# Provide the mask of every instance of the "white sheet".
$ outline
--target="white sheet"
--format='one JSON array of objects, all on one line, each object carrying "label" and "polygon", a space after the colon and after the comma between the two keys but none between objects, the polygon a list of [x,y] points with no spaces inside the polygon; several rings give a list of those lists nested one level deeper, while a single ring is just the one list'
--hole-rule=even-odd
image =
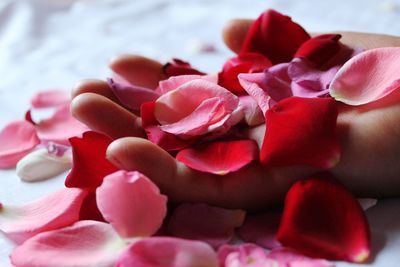
[{"label": "white sheet", "polygon": [[[22,118],[28,105],[29,98],[36,90],[52,88],[70,88],[79,80],[85,78],[103,78],[108,75],[107,64],[110,57],[123,53],[138,53],[162,60],[177,57],[188,60],[195,66],[207,71],[217,71],[226,57],[232,54],[223,46],[220,36],[221,29],[228,19],[236,17],[254,18],[262,11],[271,7],[291,16],[309,31],[318,32],[341,30],[366,31],[400,35],[400,1],[358,0],[305,0],[301,1],[291,0],[250,1],[228,0],[125,0],[1,0],[0,8],[0,128],[11,120]],[[375,251],[380,251],[372,266],[377,267],[398,267],[400,258],[400,199],[379,201],[379,205],[367,212],[373,229],[373,243]],[[62,186],[63,176],[42,183],[28,184],[20,182],[13,170],[0,171],[0,201],[4,203],[23,203],[37,198]],[[215,44],[218,53],[206,54],[194,54],[189,47],[198,41]],[[13,245],[0,236],[0,266],[10,266],[8,257]],[[339,262],[338,266],[357,266]]]}]

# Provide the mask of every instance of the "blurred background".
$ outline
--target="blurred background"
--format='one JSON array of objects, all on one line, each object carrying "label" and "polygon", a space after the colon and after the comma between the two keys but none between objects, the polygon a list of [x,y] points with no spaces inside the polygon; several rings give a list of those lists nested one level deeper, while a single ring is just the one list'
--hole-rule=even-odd
[{"label": "blurred background", "polygon": [[[33,93],[45,89],[63,89],[68,90],[81,79],[90,78],[104,79],[110,75],[107,65],[109,59],[116,55],[130,53],[140,54],[163,61],[176,57],[189,61],[192,65],[204,71],[215,72],[219,70],[226,58],[233,55],[223,44],[220,33],[225,23],[232,18],[255,18],[266,9],[272,8],[290,16],[310,32],[330,32],[339,30],[354,31],[362,31],[400,35],[400,0],[255,0],[64,0],[0,0],[0,128],[13,119],[21,119],[29,105],[29,100]],[[368,215],[373,224],[376,237],[374,244],[380,248],[384,248],[372,266],[386,267],[397,266],[400,259],[400,201],[387,199],[387,203],[373,209]],[[22,203],[37,198],[62,186],[63,177],[36,184],[24,184],[16,176],[14,170],[0,171],[0,203]],[[0,236],[0,266],[9,266],[8,255],[13,246]],[[356,266],[341,264],[337,266]]]}]

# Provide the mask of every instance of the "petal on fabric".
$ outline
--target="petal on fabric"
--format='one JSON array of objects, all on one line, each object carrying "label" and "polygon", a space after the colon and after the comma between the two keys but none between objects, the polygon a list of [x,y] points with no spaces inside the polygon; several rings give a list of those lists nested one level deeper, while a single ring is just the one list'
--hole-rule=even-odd
[{"label": "petal on fabric", "polygon": [[71,267],[84,267],[93,266],[112,267],[120,254],[126,246],[124,242],[109,224],[93,221],[80,221],[71,226],[39,234],[23,243],[14,250],[11,255],[11,261],[15,267],[52,267],[56,266]]},{"label": "petal on fabric", "polygon": [[169,79],[160,81],[159,83],[159,87],[157,89],[161,94],[165,94],[170,91],[174,90],[186,83],[197,79],[209,81],[210,82],[216,84],[217,82],[218,77],[215,75],[197,75],[191,74],[193,75],[182,75],[170,77]]},{"label": "petal on fabric", "polygon": [[70,154],[65,154],[62,156],[58,156],[51,154],[47,148],[41,148],[27,155],[18,162],[16,168],[16,172],[19,177],[24,181],[29,182],[33,182],[40,181],[54,177],[68,170],[72,167],[72,158]]},{"label": "petal on fabric", "polygon": [[174,236],[190,239],[200,240],[209,244],[215,248],[227,243],[233,238],[235,228],[241,226],[245,218],[246,212],[243,210],[231,210],[218,207],[210,206],[206,204],[192,204],[186,203],[180,205],[173,211],[167,227],[169,233]]},{"label": "petal on fabric", "polygon": [[10,168],[15,166],[18,161],[34,149],[40,142],[38,137],[34,126],[30,123],[26,121],[15,121],[10,123],[3,128],[0,133],[0,168]]},{"label": "petal on fabric", "polygon": [[268,249],[271,249],[282,246],[276,238],[277,229],[278,230],[281,218],[281,211],[270,211],[258,214],[248,214],[242,226],[238,228],[237,233],[242,240],[246,242],[251,242]]},{"label": "petal on fabric", "polygon": [[255,100],[251,96],[245,95],[239,97],[239,105],[243,111],[244,116],[244,120],[248,126],[256,126],[265,122],[265,119],[262,111]]},{"label": "petal on fabric", "polygon": [[283,245],[294,249],[312,257],[323,258],[333,260],[343,260],[353,262],[363,262],[370,256],[370,232],[367,220],[363,211],[358,202],[347,189],[332,178],[319,175],[306,180],[300,181],[294,184],[286,195],[285,204],[281,224],[278,231],[277,238]]},{"label": "petal on fabric", "polygon": [[299,57],[306,58],[310,62],[316,67],[320,67],[326,63],[336,55],[341,49],[343,45],[339,41],[342,35],[338,34],[322,34],[324,35],[319,35],[312,38],[303,43],[299,48],[296,53],[294,57]]},{"label": "petal on fabric", "polygon": [[105,176],[118,170],[119,169],[106,159],[106,151],[108,146],[112,141],[112,139],[100,133],[90,131],[83,133],[83,137],[74,137],[69,140],[72,147],[73,161],[73,166],[65,181],[65,185],[68,187],[89,188],[93,189],[99,186],[102,182]]},{"label": "petal on fabric", "polygon": [[272,64],[269,59],[262,55],[257,53],[242,53],[237,56],[229,59],[224,63],[223,69],[218,75],[218,84],[223,87],[234,93],[239,95],[246,94],[246,92],[240,84],[237,76],[241,73],[255,73],[264,71],[266,68],[271,66]]},{"label": "petal on fabric", "polygon": [[135,171],[133,172],[119,171],[105,177],[101,186],[97,188],[96,193],[97,204],[104,218],[111,224],[121,237],[150,236],[157,232],[161,226],[167,211],[166,204],[167,200],[166,196],[162,195],[156,185],[144,175]]},{"label": "petal on fabric", "polygon": [[260,161],[264,164],[271,166],[308,165],[320,168],[330,168],[337,164],[340,158],[340,145],[336,133],[336,122],[338,113],[334,98],[306,98],[292,97],[283,100],[278,103],[271,109],[267,111],[266,116],[267,128],[265,134],[263,143],[260,154]]},{"label": "petal on fabric", "polygon": [[62,189],[38,200],[28,204],[20,206],[2,205],[0,212],[0,230],[5,233],[5,235],[16,243],[20,243],[33,236],[39,233],[60,228],[71,224],[77,221],[79,217],[79,212],[83,200],[87,194],[87,192],[80,189]]},{"label": "petal on fabric", "polygon": [[139,110],[141,105],[146,102],[155,100],[160,96],[157,92],[151,89],[124,83],[119,83],[115,81],[110,77],[107,81],[113,93],[121,103],[125,107],[131,110]]},{"label": "petal on fabric", "polygon": [[70,92],[65,90],[50,90],[46,91],[42,91],[35,94],[31,99],[31,106],[34,108],[46,108],[59,106],[64,105],[69,103],[71,99],[70,94]]},{"label": "petal on fabric", "polygon": [[201,144],[184,149],[178,152],[176,159],[191,168],[199,171],[211,173],[219,175],[224,175],[238,170],[247,165],[254,160],[258,160],[258,146],[256,142],[252,140],[237,140],[233,141],[219,141]]},{"label": "petal on fabric", "polygon": [[166,266],[171,267],[218,267],[218,262],[216,254],[212,248],[207,244],[203,242],[166,237],[149,237],[137,241],[133,243],[124,251],[116,262],[115,267],[128,267],[132,266],[139,267],[162,267]]},{"label": "petal on fabric", "polygon": [[240,53],[250,52],[259,53],[265,56],[274,64],[290,61],[293,57],[300,46],[311,37],[309,35],[300,25],[292,21],[290,17],[281,14],[273,10],[267,10],[266,12],[262,13],[258,19],[252,24],[247,34],[242,47]]},{"label": "petal on fabric", "polygon": [[351,105],[363,105],[377,100],[389,94],[400,87],[400,74],[398,71],[400,63],[400,48],[396,47],[388,47],[369,50],[361,53],[353,57],[342,66],[334,78],[330,86],[330,94],[338,101]]},{"label": "petal on fabric", "polygon": [[175,58],[173,58],[163,66],[162,70],[163,72],[167,77],[185,75],[193,75],[191,74],[200,75],[204,75],[206,74],[192,67],[189,63],[179,59]]},{"label": "petal on fabric", "polygon": [[219,248],[218,252],[218,256],[220,267],[267,267],[275,267],[282,266],[276,261],[268,258],[265,250],[257,245],[247,243],[237,246],[225,245]]},{"label": "petal on fabric", "polygon": [[323,259],[315,259],[302,255],[295,251],[291,249],[287,248],[278,248],[273,250],[268,254],[268,258],[274,260],[278,262],[284,266],[297,267],[334,267],[335,264]]},{"label": "petal on fabric", "polygon": [[81,135],[84,132],[90,129],[85,125],[80,122],[73,117],[70,111],[70,106],[71,105],[67,104],[62,106],[58,107],[53,116],[47,119],[42,120],[38,123],[36,125],[37,132],[39,137],[42,142],[53,142],[62,144],[67,145],[69,144],[68,139],[72,137]]}]

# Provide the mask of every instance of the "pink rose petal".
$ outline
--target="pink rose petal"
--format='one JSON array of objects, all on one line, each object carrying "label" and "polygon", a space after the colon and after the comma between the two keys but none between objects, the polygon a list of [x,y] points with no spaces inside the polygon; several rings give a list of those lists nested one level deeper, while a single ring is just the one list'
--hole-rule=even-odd
[{"label": "pink rose petal", "polygon": [[160,194],[158,187],[146,177],[138,172],[133,172],[119,171],[105,177],[101,186],[96,190],[98,207],[104,217],[115,229],[121,237],[148,236],[153,235],[161,226],[167,211],[166,204],[167,198]]},{"label": "pink rose petal", "polygon": [[242,86],[250,96],[252,96],[254,100],[255,100],[262,111],[264,115],[268,109],[269,109],[273,102],[273,101],[267,92],[262,88],[263,86],[265,76],[264,73],[257,73],[253,74],[239,74],[238,78],[240,83]]},{"label": "pink rose petal", "polygon": [[87,194],[87,192],[80,189],[62,189],[38,200],[22,206],[3,205],[0,211],[0,230],[16,243],[20,243],[29,238],[39,233],[59,228],[70,225],[78,220],[81,206],[83,200]]},{"label": "pink rose petal", "polygon": [[226,245],[221,247],[218,251],[218,256],[220,267],[278,267],[282,267],[277,262],[273,260],[268,258],[265,250],[257,245],[251,244],[243,244],[239,246],[234,246]]},{"label": "pink rose petal", "polygon": [[120,254],[126,246],[125,242],[123,241],[109,224],[93,221],[80,221],[71,226],[39,234],[25,242],[14,250],[11,256],[11,262],[17,267],[86,267],[90,266],[103,267],[112,267]]},{"label": "pink rose petal", "polygon": [[335,264],[323,259],[315,259],[307,257],[298,253],[293,250],[286,248],[280,248],[272,250],[268,255],[268,259],[269,258],[278,262],[284,266],[297,267],[333,267],[336,265]]},{"label": "pink rose petal", "polygon": [[258,160],[258,154],[259,150],[256,142],[252,140],[238,140],[234,141],[220,141],[201,144],[184,149],[178,152],[176,159],[191,168],[200,171],[221,175],[225,175],[238,170],[247,165],[254,160]]},{"label": "pink rose petal", "polygon": [[206,242],[214,247],[218,247],[229,242],[232,238],[234,233],[234,229],[242,225],[246,213],[242,210],[230,210],[222,208],[210,206],[206,204],[190,204],[186,203],[178,206],[172,213],[167,229],[172,235],[188,239],[194,239]]},{"label": "pink rose petal", "polygon": [[166,80],[163,80],[159,82],[159,86],[157,90],[162,94],[166,94],[167,92],[171,91],[188,82],[199,79],[201,80],[205,80],[213,83],[216,84],[218,80],[218,76],[214,75],[197,75],[191,74],[193,75],[185,75],[173,76]]},{"label": "pink rose petal", "polygon": [[31,106],[34,108],[43,108],[54,107],[62,105],[67,104],[69,103],[71,98],[70,96],[70,92],[65,90],[47,90],[49,91],[44,91],[36,93],[32,98],[31,101]]},{"label": "pink rose petal", "polygon": [[372,102],[384,97],[400,87],[400,75],[399,71],[400,65],[400,48],[396,47],[388,47],[369,50],[361,53],[352,58],[343,65],[334,78],[330,86],[330,94],[337,100],[350,105],[360,105]]},{"label": "pink rose petal", "polygon": [[36,133],[34,126],[30,123],[26,121],[15,121],[10,123],[3,128],[0,133],[0,168],[7,168],[14,167],[18,161],[26,155],[36,147],[40,142]]},{"label": "pink rose petal", "polygon": [[115,265],[115,267],[186,267],[218,267],[218,263],[216,254],[212,248],[205,243],[199,241],[195,241],[166,237],[152,237],[142,239],[131,244],[129,248],[125,250],[119,258]]},{"label": "pink rose petal", "polygon": [[265,119],[262,111],[255,100],[251,96],[247,95],[239,97],[240,105],[243,111],[244,117],[245,122],[250,126],[255,126],[261,124],[265,122]]}]

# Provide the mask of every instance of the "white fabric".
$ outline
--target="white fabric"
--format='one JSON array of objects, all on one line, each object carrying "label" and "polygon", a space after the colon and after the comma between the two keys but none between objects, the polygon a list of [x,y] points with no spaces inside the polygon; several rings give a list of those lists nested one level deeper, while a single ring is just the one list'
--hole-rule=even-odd
[{"label": "white fabric", "polygon": [[[138,53],[161,60],[177,57],[188,60],[195,66],[206,71],[217,71],[227,56],[232,55],[223,45],[220,34],[225,22],[234,17],[254,18],[267,8],[274,8],[288,15],[305,27],[308,31],[317,32],[344,30],[366,31],[400,35],[400,1],[358,0],[271,0],[267,1],[231,0],[97,0],[0,0],[0,128],[11,120],[23,118],[31,95],[38,90],[53,88],[70,88],[79,80],[85,78],[104,78],[108,76],[107,62],[112,56],[124,53]],[[400,259],[400,200],[379,201],[378,205],[367,212],[372,225],[374,247],[380,252],[371,266],[378,267],[398,267]],[[44,195],[62,186],[63,176],[44,182],[33,184],[22,183],[17,177],[14,170],[0,171],[0,202],[9,204],[24,203]],[[13,245],[0,235],[0,266],[10,266],[8,256]],[[193,53],[193,47],[200,42],[215,44],[217,53]],[[338,266],[357,266],[339,262]]]}]

